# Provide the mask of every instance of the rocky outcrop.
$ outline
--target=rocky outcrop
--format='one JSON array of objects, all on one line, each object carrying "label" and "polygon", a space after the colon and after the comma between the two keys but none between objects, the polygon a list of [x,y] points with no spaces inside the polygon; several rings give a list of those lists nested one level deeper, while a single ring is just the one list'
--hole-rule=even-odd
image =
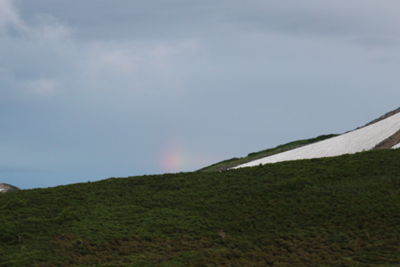
[{"label": "rocky outcrop", "polygon": [[368,126],[375,123],[385,119],[396,114],[400,112],[400,107],[396,109],[389,112],[374,120],[370,122],[363,126],[364,127]]},{"label": "rocky outcrop", "polygon": [[3,183],[1,184],[0,185],[0,193],[4,193],[9,192],[20,190],[19,188],[8,184]]}]

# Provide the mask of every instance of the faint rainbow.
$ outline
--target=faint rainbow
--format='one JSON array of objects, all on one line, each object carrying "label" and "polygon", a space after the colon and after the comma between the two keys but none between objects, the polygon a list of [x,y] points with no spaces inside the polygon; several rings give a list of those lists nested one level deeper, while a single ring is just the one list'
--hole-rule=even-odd
[{"label": "faint rainbow", "polygon": [[164,147],[161,152],[159,158],[159,166],[163,172],[178,172],[186,170],[189,164],[189,159],[188,155],[184,150],[179,142],[175,141],[169,141]]}]

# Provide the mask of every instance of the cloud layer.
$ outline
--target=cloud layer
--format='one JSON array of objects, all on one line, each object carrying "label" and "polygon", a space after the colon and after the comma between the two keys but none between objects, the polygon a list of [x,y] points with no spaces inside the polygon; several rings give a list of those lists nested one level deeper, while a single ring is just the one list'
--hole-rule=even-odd
[{"label": "cloud layer", "polygon": [[0,180],[22,188],[41,187],[119,176],[194,170],[223,159],[239,156],[286,142],[334,132],[338,133],[353,129],[398,106],[400,80],[397,75],[400,68],[398,2],[354,1],[317,2],[313,1],[203,1],[199,2],[177,1],[124,1],[89,0],[82,2],[67,0],[52,1],[48,0],[26,1],[0,0],[0,147]]}]

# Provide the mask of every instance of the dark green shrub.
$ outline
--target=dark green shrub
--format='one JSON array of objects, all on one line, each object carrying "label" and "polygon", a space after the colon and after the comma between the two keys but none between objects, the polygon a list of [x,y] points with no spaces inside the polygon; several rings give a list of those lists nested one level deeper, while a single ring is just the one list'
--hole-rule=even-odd
[{"label": "dark green shrub", "polygon": [[56,222],[60,224],[62,224],[66,222],[75,220],[79,220],[79,217],[77,216],[75,211],[74,211],[70,208],[65,208],[64,210],[59,213],[59,214],[55,219]]},{"label": "dark green shrub", "polygon": [[3,220],[0,220],[0,242],[9,243],[15,243],[17,240],[17,233],[15,225],[11,222],[7,222]]},{"label": "dark green shrub", "polygon": [[27,201],[22,199],[17,198],[13,198],[9,200],[9,202],[2,208],[9,209],[14,209],[26,206],[27,205]]}]

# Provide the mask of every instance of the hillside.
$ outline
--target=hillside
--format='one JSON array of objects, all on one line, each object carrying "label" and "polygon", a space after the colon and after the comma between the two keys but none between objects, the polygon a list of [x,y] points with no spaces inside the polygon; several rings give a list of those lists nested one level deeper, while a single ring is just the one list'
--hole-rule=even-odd
[{"label": "hillside", "polygon": [[98,182],[75,184],[45,189],[22,190],[0,195],[0,266],[225,266],[399,266],[400,259],[400,149],[385,149],[327,158],[283,162],[220,172],[196,172],[106,179]]},{"label": "hillside", "polygon": [[363,126],[340,135],[336,134],[322,135],[315,138],[300,140],[292,142],[258,152],[248,154],[246,157],[228,159],[203,168],[197,171],[220,171],[232,168],[239,168],[243,167],[256,166],[260,164],[273,163],[290,160],[307,159],[325,157],[329,157],[365,151],[373,149],[379,149],[396,148],[400,147],[400,107],[375,119]]},{"label": "hillside", "polygon": [[237,166],[237,168],[260,165],[258,164],[274,163],[284,161],[316,158],[327,157],[331,157],[345,154],[349,154],[376,149],[390,148],[398,144],[400,140],[400,113],[396,113],[376,122],[338,136],[295,149],[270,156],[244,164]]}]

